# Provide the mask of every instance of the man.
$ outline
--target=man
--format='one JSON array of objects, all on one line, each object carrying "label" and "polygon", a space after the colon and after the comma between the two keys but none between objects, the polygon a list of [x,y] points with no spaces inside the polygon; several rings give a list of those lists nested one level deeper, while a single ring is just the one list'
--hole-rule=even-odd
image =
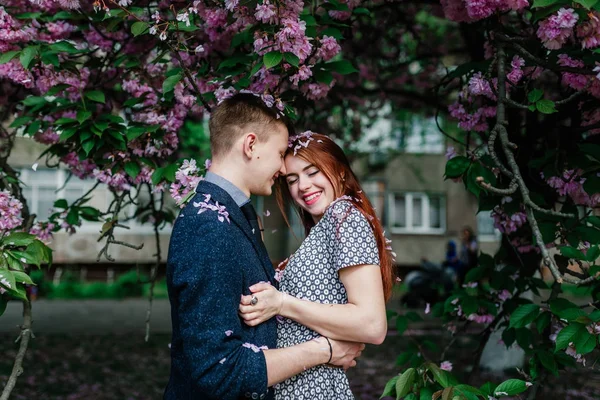
[{"label": "man", "polygon": [[171,374],[164,399],[273,399],[273,391],[269,387],[314,366],[329,363],[345,368],[353,366],[364,345],[321,338],[289,348],[276,349],[276,320],[272,319],[255,327],[245,326],[237,314],[241,296],[250,294],[248,287],[265,280],[276,286],[273,268],[261,238],[256,213],[249,202],[250,194],[269,196],[276,178],[284,172],[283,156],[288,146],[288,130],[280,118],[257,97],[251,94],[238,94],[226,100],[214,109],[209,123],[212,157],[210,171],[197,187],[196,194],[181,212],[174,226],[170,243],[167,271],[167,282],[172,313]]}]

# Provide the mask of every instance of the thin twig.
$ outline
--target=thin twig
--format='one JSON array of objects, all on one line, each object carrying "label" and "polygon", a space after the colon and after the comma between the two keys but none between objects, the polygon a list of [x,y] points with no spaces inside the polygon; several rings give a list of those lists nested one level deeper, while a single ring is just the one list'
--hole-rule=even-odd
[{"label": "thin twig", "polygon": [[0,400],[8,400],[10,395],[16,384],[18,377],[23,373],[23,362],[25,354],[27,350],[30,338],[34,337],[32,330],[31,331],[32,322],[31,303],[28,301],[23,301],[23,324],[21,327],[21,331],[17,339],[20,343],[19,349],[17,353],[11,374],[3,390]]}]

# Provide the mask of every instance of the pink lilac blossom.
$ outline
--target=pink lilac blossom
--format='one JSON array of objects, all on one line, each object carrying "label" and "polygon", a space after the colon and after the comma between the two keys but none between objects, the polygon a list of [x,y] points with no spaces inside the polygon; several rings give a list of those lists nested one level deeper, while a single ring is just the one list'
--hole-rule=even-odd
[{"label": "pink lilac blossom", "polygon": [[321,45],[318,50],[316,54],[317,57],[327,61],[331,59],[337,55],[341,51],[341,47],[337,42],[335,38],[325,35],[320,41]]},{"label": "pink lilac blossom", "polygon": [[312,75],[311,67],[306,65],[302,65],[299,69],[297,73],[293,75],[289,78],[292,83],[294,86],[298,86],[299,82],[299,81],[303,81],[309,79]]},{"label": "pink lilac blossom", "polygon": [[261,22],[269,24],[274,24],[277,20],[276,15],[277,8],[267,0],[266,0],[261,4],[257,5],[256,10],[254,15],[257,20]]},{"label": "pink lilac blossom", "polygon": [[585,205],[591,207],[596,207],[600,202],[600,194],[595,193],[591,196],[583,190],[583,185],[587,179],[581,177],[582,171],[580,170],[565,170],[562,177],[549,177],[546,181],[550,187],[556,189],[557,193],[562,196],[568,195],[576,205]]},{"label": "pink lilac blossom", "polygon": [[504,301],[508,300],[512,295],[511,294],[508,290],[504,289],[498,294],[498,296],[499,300]]},{"label": "pink lilac blossom", "polygon": [[577,36],[580,39],[583,50],[584,49],[600,47],[600,12],[593,11],[589,14],[590,18],[586,21],[579,25],[576,30]]},{"label": "pink lilac blossom", "polygon": [[519,56],[515,55],[511,63],[512,70],[508,73],[507,77],[513,84],[517,84],[522,78],[524,74],[522,68],[525,64],[525,60]]},{"label": "pink lilac blossom", "polygon": [[324,83],[309,83],[307,86],[306,84],[302,86],[301,90],[306,96],[310,100],[318,100],[326,97],[329,91],[333,85],[335,81],[335,79],[329,86]]},{"label": "pink lilac blossom", "polygon": [[23,220],[20,214],[23,207],[23,205],[18,199],[14,198],[8,190],[0,190],[0,232],[5,232],[14,229],[22,224]]},{"label": "pink lilac blossom", "polygon": [[522,226],[526,223],[527,219],[526,214],[521,211],[517,212],[510,216],[504,212],[502,208],[497,206],[492,210],[491,215],[494,220],[494,225],[496,229],[500,230],[500,232],[508,234],[516,231]]},{"label": "pink lilac blossom", "polygon": [[449,361],[443,361],[440,365],[440,369],[450,372],[451,372],[453,368],[453,364]]},{"label": "pink lilac blossom", "polygon": [[560,49],[565,44],[567,40],[573,33],[573,28],[579,19],[579,15],[570,8],[568,9],[562,8],[555,14],[540,22],[537,32],[538,38],[542,41],[544,46],[549,49],[554,50]]},{"label": "pink lilac blossom", "polygon": [[123,172],[117,172],[113,173],[110,169],[100,170],[102,169],[96,169],[93,171],[93,175],[97,180],[110,186],[118,191],[127,191],[131,190],[131,185],[126,174]]},{"label": "pink lilac blossom", "polygon": [[[568,72],[562,73],[562,84],[570,87],[576,90],[583,90],[586,86],[588,82],[588,77],[584,75]],[[566,54],[559,54],[557,64],[561,66],[571,67],[578,68],[583,68],[585,65],[583,61],[571,58]]]},{"label": "pink lilac blossom", "polygon": [[478,95],[487,97],[493,100],[497,99],[492,90],[490,84],[488,80],[484,78],[481,72],[476,72],[470,79],[468,85],[469,92],[471,95],[478,96]]},{"label": "pink lilac blossom", "polygon": [[217,202],[213,203],[215,204],[210,203],[211,199],[211,194],[203,194],[204,198],[204,201],[198,202],[194,202],[193,205],[194,207],[199,208],[198,215],[208,210],[216,211],[218,215],[217,217],[220,222],[226,221],[230,224],[229,214],[227,211],[225,206],[221,205]]},{"label": "pink lilac blossom", "polygon": [[39,240],[47,244],[51,242],[53,238],[52,230],[55,228],[55,224],[48,222],[38,222],[30,229],[29,233],[36,236]]},{"label": "pink lilac blossom", "polygon": [[81,179],[89,178],[97,167],[94,163],[86,159],[80,161],[79,158],[75,152],[70,152],[61,159],[62,162],[66,164],[69,168],[71,173]]},{"label": "pink lilac blossom", "polygon": [[475,321],[476,323],[485,324],[491,323],[494,319],[493,315],[489,314],[484,314],[484,315],[473,313],[475,314],[471,314],[466,318],[470,321]]},{"label": "pink lilac blossom", "polygon": [[457,154],[455,148],[452,146],[448,146],[445,155],[447,160],[449,160],[457,156]]}]

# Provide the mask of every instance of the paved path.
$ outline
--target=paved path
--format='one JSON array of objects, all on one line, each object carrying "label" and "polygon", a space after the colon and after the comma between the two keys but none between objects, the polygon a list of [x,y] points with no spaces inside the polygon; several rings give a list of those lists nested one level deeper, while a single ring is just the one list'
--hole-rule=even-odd
[{"label": "paved path", "polygon": [[[32,302],[33,324],[34,333],[108,334],[113,333],[143,333],[145,329],[146,312],[148,304],[147,299],[128,299],[124,300],[40,300]],[[169,300],[164,299],[158,299],[153,302],[151,322],[151,333],[171,333],[170,308]],[[0,333],[18,333],[18,327],[22,322],[22,306],[20,302],[10,301],[4,314],[0,318]]]}]

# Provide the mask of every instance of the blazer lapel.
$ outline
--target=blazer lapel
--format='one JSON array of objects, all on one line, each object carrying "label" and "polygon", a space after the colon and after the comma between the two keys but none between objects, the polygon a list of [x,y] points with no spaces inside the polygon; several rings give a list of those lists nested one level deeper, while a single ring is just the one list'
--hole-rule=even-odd
[{"label": "blazer lapel", "polygon": [[272,284],[276,283],[274,276],[274,270],[266,249],[263,243],[258,243],[254,236],[250,225],[243,213],[239,207],[227,192],[216,185],[209,182],[201,181],[196,189],[197,194],[210,194],[213,200],[226,207],[231,223],[239,227],[246,236],[249,241],[251,242],[261,261],[262,266],[269,279]]}]

